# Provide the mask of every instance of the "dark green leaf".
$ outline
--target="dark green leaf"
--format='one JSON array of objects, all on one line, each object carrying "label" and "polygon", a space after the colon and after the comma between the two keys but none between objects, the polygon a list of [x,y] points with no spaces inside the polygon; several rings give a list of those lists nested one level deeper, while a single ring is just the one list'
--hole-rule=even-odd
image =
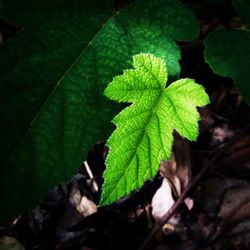
[{"label": "dark green leaf", "polygon": [[[233,78],[235,83],[246,102],[250,105],[250,73],[249,69],[250,55],[250,34],[249,30],[245,29],[239,30],[220,30],[212,32],[205,40],[205,49],[204,53],[206,61],[209,65],[214,71],[216,73],[222,76],[229,77]],[[242,0],[234,0],[234,5],[237,6],[238,13],[243,15],[244,20],[249,20],[250,12],[246,12],[249,7],[246,3],[250,1]]]}]

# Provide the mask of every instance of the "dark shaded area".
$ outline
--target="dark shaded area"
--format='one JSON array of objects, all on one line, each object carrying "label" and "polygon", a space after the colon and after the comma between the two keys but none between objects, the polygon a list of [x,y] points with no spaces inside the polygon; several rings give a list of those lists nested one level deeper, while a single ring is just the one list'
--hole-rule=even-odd
[{"label": "dark shaded area", "polygon": [[3,42],[14,36],[23,30],[22,29],[21,27],[17,27],[12,25],[8,23],[4,20],[0,18],[0,33],[1,37],[0,42]]}]

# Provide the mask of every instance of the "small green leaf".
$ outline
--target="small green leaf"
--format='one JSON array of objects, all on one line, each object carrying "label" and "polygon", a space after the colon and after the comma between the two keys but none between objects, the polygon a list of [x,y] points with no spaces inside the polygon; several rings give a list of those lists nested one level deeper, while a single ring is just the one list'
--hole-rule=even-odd
[{"label": "small green leaf", "polygon": [[249,69],[250,55],[250,32],[247,32],[239,30],[221,30],[219,31],[213,32],[206,38],[205,43],[205,49],[204,53],[206,61],[213,70],[216,73],[222,76],[229,77],[233,78],[236,85],[245,101],[250,105],[250,73]]},{"label": "small green leaf", "polygon": [[233,4],[236,9],[238,13],[243,19],[246,28],[241,29],[237,30],[218,30],[213,32],[208,35],[204,42],[205,48],[204,53],[205,59],[214,72],[222,76],[227,77],[231,77],[236,85],[242,96],[247,103],[250,104],[250,73],[249,69],[250,53],[250,33],[247,27],[250,21],[249,9],[249,5],[248,1],[244,0],[233,0]]},{"label": "small green leaf", "polygon": [[156,175],[161,161],[170,157],[173,140],[173,130],[176,129],[179,134],[190,140],[196,140],[198,133],[198,126],[199,114],[195,106],[203,106],[209,103],[209,98],[202,86],[195,83],[193,79],[180,79],[165,88],[167,80],[167,72],[164,60],[156,57],[151,54],[147,54],[141,53],[133,57],[133,65],[135,69],[129,69],[124,71],[123,75],[115,77],[105,90],[104,94],[111,99],[120,102],[129,102],[133,104],[126,108],[115,117],[113,121],[116,124],[117,128],[109,139],[107,144],[110,150],[106,160],[106,170],[104,174],[104,180],[103,191],[100,205],[107,205],[128,194],[132,191],[141,187],[145,180],[152,178]]}]

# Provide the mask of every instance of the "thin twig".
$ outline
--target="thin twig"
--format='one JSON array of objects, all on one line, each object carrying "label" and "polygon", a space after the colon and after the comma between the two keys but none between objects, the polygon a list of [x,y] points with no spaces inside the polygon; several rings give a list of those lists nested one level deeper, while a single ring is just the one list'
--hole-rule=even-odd
[{"label": "thin twig", "polygon": [[249,131],[250,127],[250,125],[249,125],[236,135],[223,147],[210,159],[200,171],[186,187],[181,194],[178,199],[172,206],[165,215],[164,215],[161,223],[156,223],[154,227],[147,238],[142,244],[139,249],[140,250],[147,250],[151,242],[155,235],[171,217],[175,214],[177,210],[184,201],[187,195],[197,184],[204,175],[211,165],[231,147],[238,139]]}]

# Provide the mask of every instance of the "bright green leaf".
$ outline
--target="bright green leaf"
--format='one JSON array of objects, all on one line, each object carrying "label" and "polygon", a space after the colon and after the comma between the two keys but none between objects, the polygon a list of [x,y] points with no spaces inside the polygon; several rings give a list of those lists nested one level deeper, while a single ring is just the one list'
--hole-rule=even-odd
[{"label": "bright green leaf", "polygon": [[[249,68],[250,56],[250,31],[246,28],[247,29],[233,30],[221,30],[215,31],[209,34],[204,43],[205,47],[204,55],[206,61],[213,70],[216,73],[222,76],[229,77],[233,78],[236,85],[245,101],[250,105],[250,72]],[[243,0],[234,0],[233,3],[236,9],[246,22],[250,22],[249,1]],[[246,26],[250,23],[246,23]]]},{"label": "bright green leaf", "polygon": [[77,170],[87,152],[97,141],[107,139],[112,129],[109,121],[121,107],[108,102],[102,95],[104,88],[114,75],[121,73],[122,69],[130,66],[132,55],[141,52],[151,52],[165,59],[169,66],[169,74],[176,77],[180,71],[178,61],[180,57],[180,51],[174,40],[185,41],[194,39],[199,31],[197,23],[192,13],[188,10],[177,0],[155,0],[137,1],[119,12],[113,10],[111,0],[52,0],[48,1],[40,0],[0,0],[0,14],[8,21],[25,27],[24,31],[0,46],[1,65],[0,70],[0,98],[1,102],[0,111],[0,159],[1,163],[0,180],[0,194],[1,198],[0,217],[0,224],[5,222],[22,210],[35,206],[40,199],[56,184],[68,180]]},{"label": "bright green leaf", "polygon": [[133,57],[133,65],[135,69],[124,70],[123,75],[115,77],[105,90],[104,94],[111,99],[120,102],[128,102],[133,104],[126,108],[115,117],[113,121],[117,127],[109,139],[107,144],[110,150],[106,160],[106,170],[104,174],[104,181],[102,197],[100,205],[104,205],[109,204],[126,195],[132,191],[141,187],[146,180],[154,177],[158,170],[160,162],[163,160],[169,159],[173,142],[173,132],[174,128],[181,136],[193,141],[196,140],[198,133],[198,121],[200,117],[198,112],[195,106],[203,106],[209,103],[209,98],[202,86],[195,83],[193,79],[181,79],[176,81],[166,88],[167,76],[166,66],[164,60],[156,57],[151,54],[145,54],[141,53]]}]

